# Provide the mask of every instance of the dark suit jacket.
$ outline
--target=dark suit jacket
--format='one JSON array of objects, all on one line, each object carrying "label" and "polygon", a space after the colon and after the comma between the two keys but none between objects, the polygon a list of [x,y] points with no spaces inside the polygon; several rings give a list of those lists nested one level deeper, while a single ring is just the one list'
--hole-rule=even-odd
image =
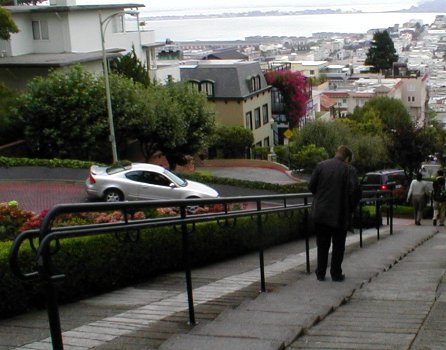
[{"label": "dark suit jacket", "polygon": [[349,227],[352,214],[360,198],[360,190],[357,176],[356,169],[352,166],[338,158],[335,157],[319,163],[314,170],[309,183],[309,189],[314,195],[312,206],[312,218],[314,223],[321,224],[345,230]]}]

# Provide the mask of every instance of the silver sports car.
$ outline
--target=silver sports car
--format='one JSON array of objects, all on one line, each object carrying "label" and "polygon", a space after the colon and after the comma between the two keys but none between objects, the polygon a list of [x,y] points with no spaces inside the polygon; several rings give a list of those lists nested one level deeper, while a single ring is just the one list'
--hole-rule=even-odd
[{"label": "silver sports car", "polygon": [[193,198],[214,198],[219,196],[218,192],[206,185],[196,182],[183,179],[162,167],[157,165],[141,163],[134,163],[121,167],[109,167],[93,165],[90,169],[90,174],[85,183],[86,192],[89,199],[102,199],[108,202],[112,202],[128,200],[180,199]]}]

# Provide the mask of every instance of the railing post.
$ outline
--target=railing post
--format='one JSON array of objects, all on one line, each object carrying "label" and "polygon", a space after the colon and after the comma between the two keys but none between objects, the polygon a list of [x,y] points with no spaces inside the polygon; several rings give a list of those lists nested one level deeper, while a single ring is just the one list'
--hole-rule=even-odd
[{"label": "railing post", "polygon": [[380,198],[377,198],[376,201],[376,207],[375,205],[376,211],[376,221],[377,237],[378,241],[380,238],[380,227],[382,223],[381,211],[380,202]]},{"label": "railing post", "polygon": [[[57,288],[51,278],[49,269],[51,265],[51,260],[50,253],[48,247],[39,259],[39,268],[44,279],[44,285],[47,302],[47,309],[48,319],[53,350],[64,350],[63,342],[61,325],[58,304],[58,295]],[[44,266],[40,266],[41,263]]]},{"label": "railing post", "polygon": [[394,234],[393,233],[393,205],[394,201],[393,194],[394,193],[390,192],[390,205],[389,209],[390,223],[390,235]]},{"label": "railing post", "polygon": [[361,200],[359,203],[359,222],[360,230],[359,228],[360,242],[360,248],[364,247],[363,246],[362,236],[363,228],[363,218],[362,211],[363,203]]},{"label": "railing post", "polygon": [[186,216],[186,208],[183,204],[180,208],[180,211],[182,222],[181,221],[182,234],[183,261],[185,270],[186,278],[186,282],[188,302],[189,314],[189,322],[192,326],[196,324],[195,318],[193,296],[193,292],[192,283],[190,262],[189,253],[189,234],[185,220]]},{"label": "railing post", "polygon": [[47,310],[52,346],[53,350],[64,350],[58,302],[58,295],[57,288],[54,284],[55,282],[52,278],[53,264],[52,264],[50,243],[46,246],[42,246],[42,242],[47,234],[49,233],[49,220],[46,220],[41,226],[39,234],[39,248],[37,255],[37,263],[38,273],[41,279],[44,283],[43,284],[46,296]]},{"label": "railing post", "polygon": [[[310,273],[310,256],[309,250],[310,252],[309,243],[309,215],[308,210],[309,209],[305,208],[304,213],[304,222],[305,240],[306,260],[306,270],[309,275]],[[308,199],[306,196],[304,199],[304,205],[307,206],[308,204]]]},{"label": "railing post", "polygon": [[52,342],[52,346],[53,350],[63,350],[64,348],[63,344],[62,333],[58,308],[57,296],[57,292],[54,286],[51,281],[45,281],[45,290],[47,298],[47,308],[48,318],[50,329],[50,333]]},{"label": "railing post", "polygon": [[258,210],[257,219],[257,227],[258,235],[260,243],[259,252],[260,273],[261,283],[261,292],[266,292],[265,278],[264,263],[263,232],[263,227],[261,213],[261,200],[257,200],[257,212]]}]

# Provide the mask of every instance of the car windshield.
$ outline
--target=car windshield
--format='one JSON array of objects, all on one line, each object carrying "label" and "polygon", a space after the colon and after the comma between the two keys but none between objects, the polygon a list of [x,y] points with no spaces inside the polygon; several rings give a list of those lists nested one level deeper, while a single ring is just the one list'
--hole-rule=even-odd
[{"label": "car windshield", "polygon": [[175,184],[179,186],[184,187],[187,185],[187,181],[183,179],[178,176],[167,170],[164,170],[164,174],[172,180]]}]

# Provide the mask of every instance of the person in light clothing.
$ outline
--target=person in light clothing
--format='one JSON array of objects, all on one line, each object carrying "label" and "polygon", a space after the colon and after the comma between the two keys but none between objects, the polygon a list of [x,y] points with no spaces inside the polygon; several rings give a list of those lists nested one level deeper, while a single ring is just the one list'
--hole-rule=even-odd
[{"label": "person in light clothing", "polygon": [[428,188],[426,182],[422,180],[422,174],[417,172],[416,178],[411,182],[408,193],[407,198],[407,202],[411,201],[414,209],[414,213],[415,225],[421,225],[421,221],[424,207],[425,207],[426,201],[425,199],[428,194]]}]

